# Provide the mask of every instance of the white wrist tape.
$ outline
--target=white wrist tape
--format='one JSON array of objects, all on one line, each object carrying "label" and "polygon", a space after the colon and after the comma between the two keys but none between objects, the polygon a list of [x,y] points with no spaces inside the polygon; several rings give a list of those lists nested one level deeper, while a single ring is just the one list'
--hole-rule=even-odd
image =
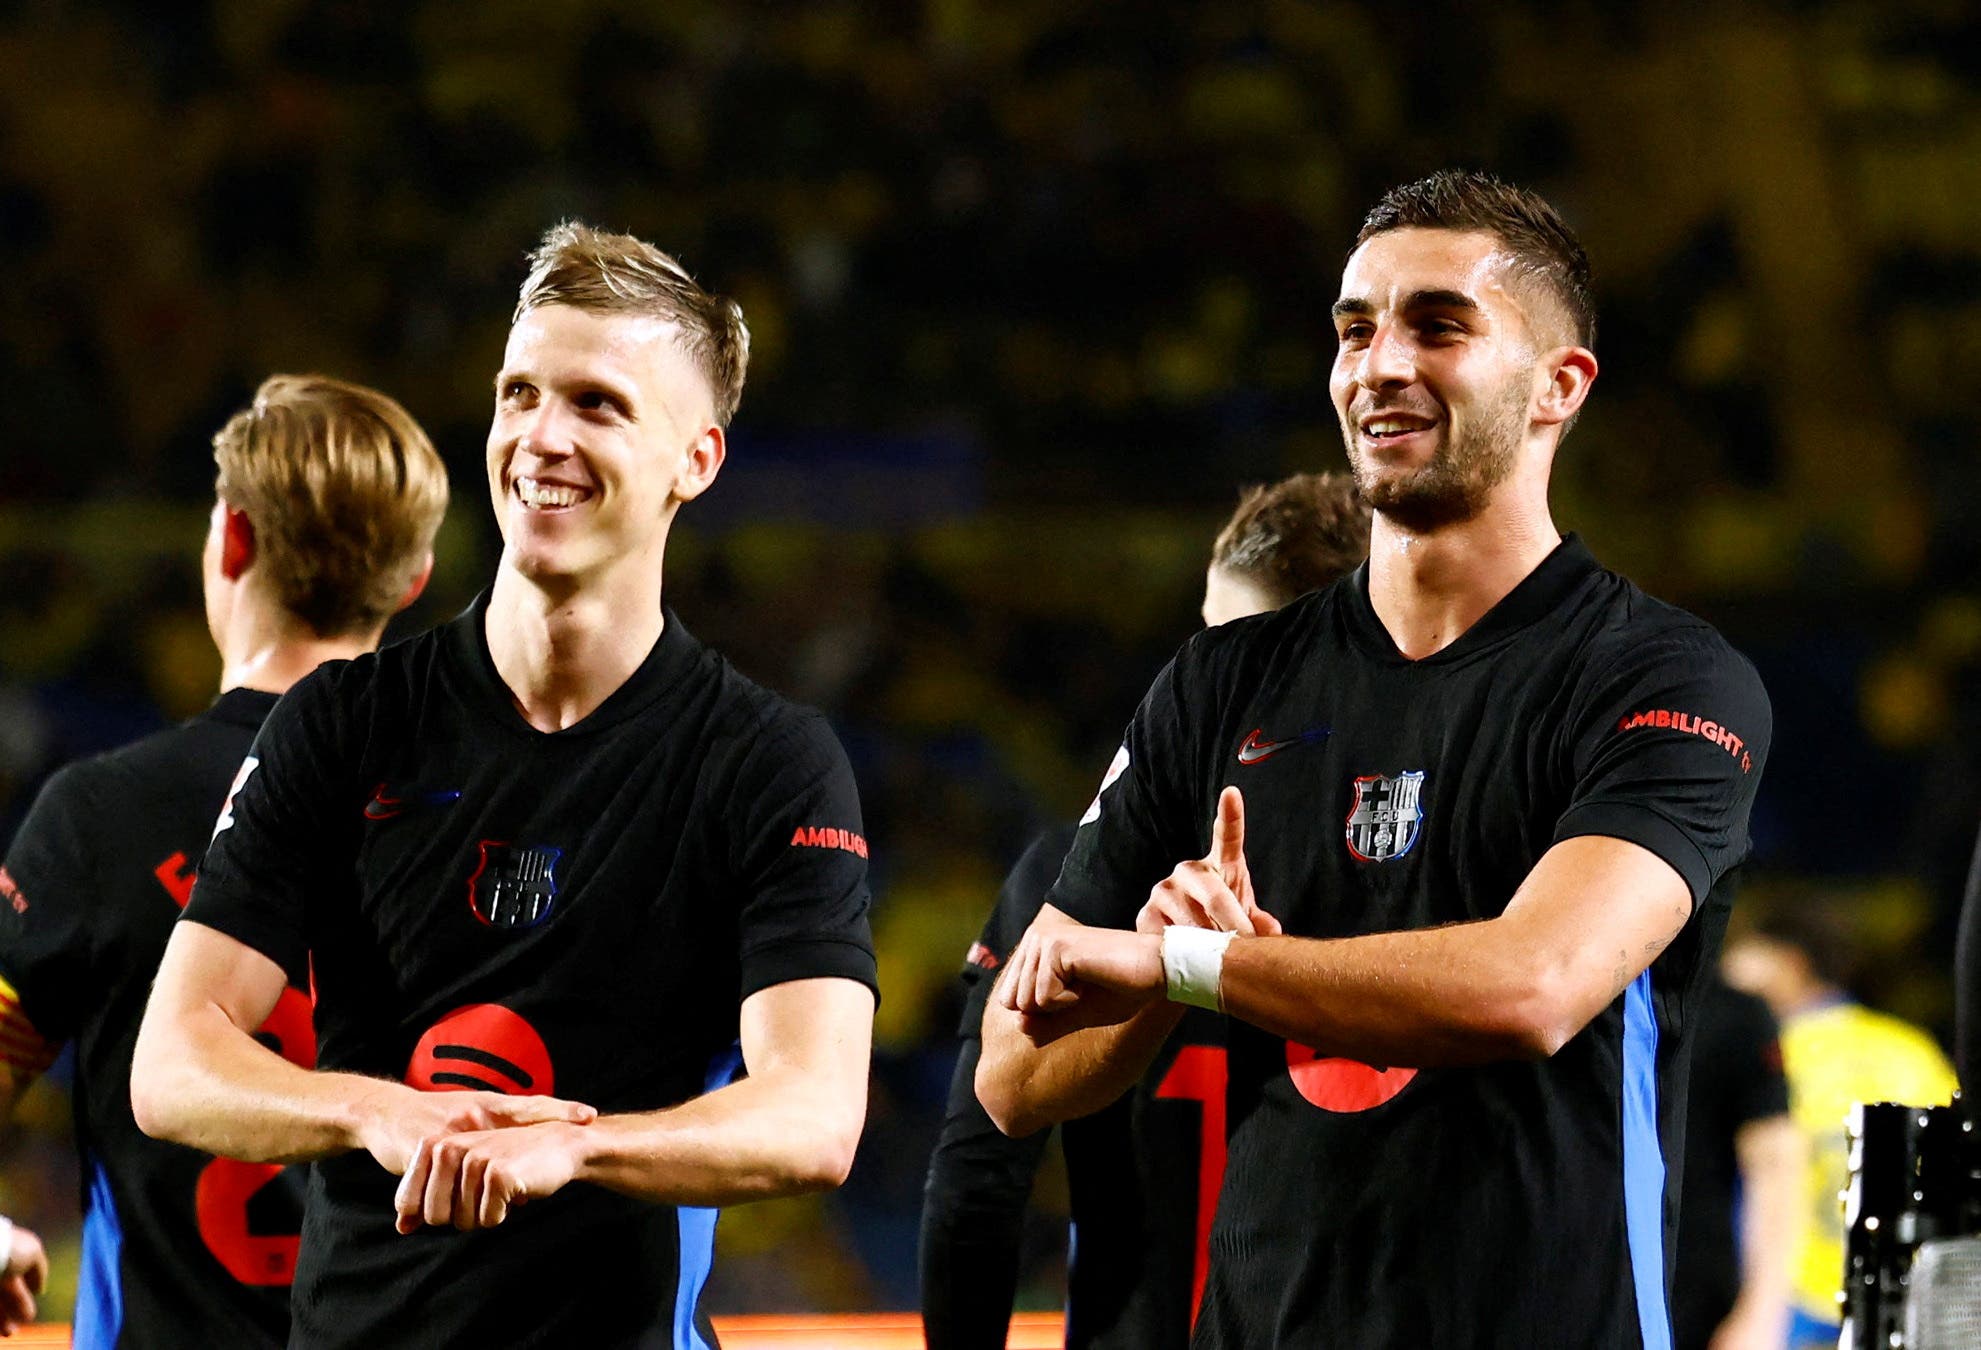
[{"label": "white wrist tape", "polygon": [[1225,950],[1237,934],[1227,931],[1216,931],[1173,925],[1162,929],[1161,952],[1167,998],[1172,1001],[1222,1012],[1221,973]]},{"label": "white wrist tape", "polygon": [[15,1225],[10,1218],[0,1214],[0,1270],[3,1270],[12,1263],[12,1238]]}]

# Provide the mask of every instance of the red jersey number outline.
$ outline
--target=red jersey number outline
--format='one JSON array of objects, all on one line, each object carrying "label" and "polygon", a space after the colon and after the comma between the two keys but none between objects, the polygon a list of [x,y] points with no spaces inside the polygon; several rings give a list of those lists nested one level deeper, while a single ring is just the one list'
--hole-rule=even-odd
[{"label": "red jersey number outline", "polygon": [[[249,1230],[248,1209],[250,1200],[284,1170],[283,1165],[216,1158],[201,1170],[195,1189],[195,1217],[201,1239],[215,1259],[240,1283],[253,1286],[286,1286],[292,1284],[301,1234],[258,1234]],[[275,1041],[275,1049],[285,1060],[308,1070],[316,1066],[316,1045],[310,997],[295,987],[285,987],[259,1034]]]}]

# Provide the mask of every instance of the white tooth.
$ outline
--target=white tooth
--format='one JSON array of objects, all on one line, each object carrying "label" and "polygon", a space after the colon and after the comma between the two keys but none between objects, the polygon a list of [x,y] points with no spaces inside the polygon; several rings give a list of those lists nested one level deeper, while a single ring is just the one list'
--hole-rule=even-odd
[{"label": "white tooth", "polygon": [[579,490],[571,486],[545,484],[530,478],[519,478],[517,482],[518,496],[528,506],[543,508],[567,507],[576,504],[580,496]]}]

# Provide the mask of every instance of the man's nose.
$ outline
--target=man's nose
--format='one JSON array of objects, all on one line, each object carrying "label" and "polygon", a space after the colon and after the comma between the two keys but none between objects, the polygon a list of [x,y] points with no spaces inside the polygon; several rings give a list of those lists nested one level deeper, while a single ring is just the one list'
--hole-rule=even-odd
[{"label": "man's nose", "polygon": [[1372,390],[1408,383],[1414,378],[1414,344],[1391,324],[1383,323],[1378,326],[1362,352],[1356,376],[1359,383]]},{"label": "man's nose", "polygon": [[546,399],[527,413],[518,438],[518,449],[544,459],[559,459],[574,454],[577,442],[577,422],[573,413],[558,400]]}]

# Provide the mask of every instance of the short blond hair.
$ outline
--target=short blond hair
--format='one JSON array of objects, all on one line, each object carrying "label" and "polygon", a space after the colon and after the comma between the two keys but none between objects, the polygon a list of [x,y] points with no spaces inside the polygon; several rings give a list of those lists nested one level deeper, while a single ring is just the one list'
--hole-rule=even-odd
[{"label": "short blond hair", "polygon": [[449,498],[445,467],[425,432],[397,401],[366,387],[319,375],[275,375],[263,382],[250,406],[235,414],[213,438],[217,494],[229,505],[246,513],[255,530],[256,562],[276,601],[321,638],[371,634],[395,613],[427,561]]},{"label": "short blond hair", "polygon": [[577,221],[566,221],[547,231],[529,257],[530,271],[521,289],[511,323],[542,305],[562,304],[596,312],[643,314],[662,318],[679,326],[683,351],[702,373],[711,393],[716,425],[726,428],[739,405],[748,363],[750,336],[738,303],[703,289],[674,257],[633,236],[606,232]]}]

